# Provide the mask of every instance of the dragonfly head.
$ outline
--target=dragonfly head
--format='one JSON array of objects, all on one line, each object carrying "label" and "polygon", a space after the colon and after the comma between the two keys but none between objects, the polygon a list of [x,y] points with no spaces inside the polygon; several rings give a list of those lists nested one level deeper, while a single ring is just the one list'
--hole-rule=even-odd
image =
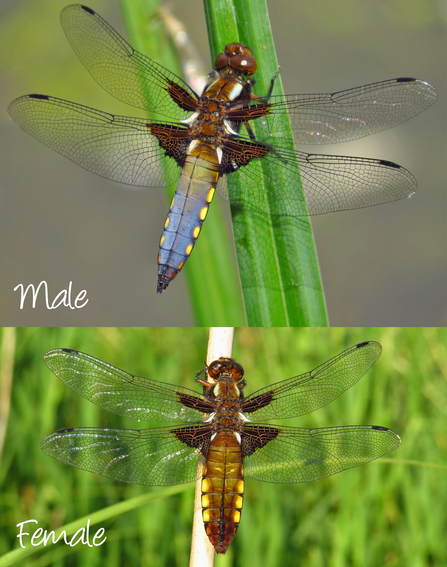
[{"label": "dragonfly head", "polygon": [[232,359],[222,357],[217,360],[213,361],[208,367],[208,374],[210,378],[214,379],[218,379],[222,374],[229,375],[233,378],[234,382],[237,382],[241,380],[244,374],[243,367]]},{"label": "dragonfly head", "polygon": [[215,61],[215,69],[219,71],[227,69],[227,70],[237,74],[249,76],[254,74],[257,69],[257,62],[250,49],[244,45],[239,43],[233,43],[225,46],[225,52],[218,55]]}]

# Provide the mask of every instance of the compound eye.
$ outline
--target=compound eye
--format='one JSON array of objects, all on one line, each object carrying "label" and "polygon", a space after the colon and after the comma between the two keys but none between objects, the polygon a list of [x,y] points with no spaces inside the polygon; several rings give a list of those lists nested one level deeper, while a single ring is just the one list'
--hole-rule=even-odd
[{"label": "compound eye", "polygon": [[228,65],[230,60],[227,54],[223,53],[221,53],[216,57],[215,64],[215,69],[220,69]]},{"label": "compound eye", "polygon": [[240,71],[245,75],[251,75],[255,73],[257,69],[257,63],[255,59],[252,55],[246,54],[240,54],[231,58],[230,63],[232,67]]},{"label": "compound eye", "polygon": [[239,364],[233,361],[231,368],[231,374],[232,376],[234,381],[237,382],[243,378],[244,372],[243,367]]},{"label": "compound eye", "polygon": [[211,363],[208,367],[208,375],[213,378],[220,374],[223,370],[223,366],[222,363],[218,360],[216,360]]}]

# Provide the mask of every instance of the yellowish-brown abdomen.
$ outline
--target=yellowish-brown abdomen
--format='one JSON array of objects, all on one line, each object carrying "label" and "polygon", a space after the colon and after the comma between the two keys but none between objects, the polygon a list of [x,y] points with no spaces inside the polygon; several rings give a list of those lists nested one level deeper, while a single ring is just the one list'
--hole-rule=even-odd
[{"label": "yellowish-brown abdomen", "polygon": [[206,532],[217,553],[225,553],[236,533],[240,519],[243,500],[244,486],[241,448],[234,434],[230,431],[223,431],[218,433],[211,443],[202,480],[202,496],[203,518]]}]

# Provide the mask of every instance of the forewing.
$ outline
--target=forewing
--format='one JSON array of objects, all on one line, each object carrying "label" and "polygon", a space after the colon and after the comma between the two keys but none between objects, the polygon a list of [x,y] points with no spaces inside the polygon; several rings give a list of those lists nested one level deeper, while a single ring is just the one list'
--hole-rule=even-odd
[{"label": "forewing", "polygon": [[[172,485],[195,481],[197,477],[197,459],[200,449],[190,447],[179,440],[172,432],[172,428],[137,430],[86,428],[73,428],[57,431],[46,437],[41,444],[42,451],[52,457],[77,468],[124,482],[136,484],[160,486]],[[210,435],[203,434],[204,444]]]},{"label": "forewing", "polygon": [[259,140],[268,141],[272,137],[285,135],[280,116],[288,112],[296,143],[309,144],[319,144],[347,142],[396,126],[424,111],[436,101],[437,96],[436,89],[426,81],[410,78],[398,78],[333,93],[321,94],[304,94],[280,96],[272,96],[269,101],[270,108],[269,120],[261,119],[256,122]]},{"label": "forewing", "polygon": [[173,99],[167,90],[178,84],[182,95],[196,103],[197,96],[187,84],[174,74],[146,56],[136,51],[108,24],[95,11],[80,5],[69,5],[61,13],[62,27],[76,54],[97,82],[113,96],[132,106],[152,111],[176,121],[187,118],[192,109],[181,108]]},{"label": "forewing", "polygon": [[[272,215],[289,216],[301,216],[322,214],[368,207],[403,199],[414,194],[417,188],[416,180],[409,171],[394,163],[385,160],[340,156],[309,154],[279,147],[273,149],[261,158],[250,161],[248,165],[234,171],[231,175],[239,177],[239,182],[228,184],[225,177],[219,179],[217,188],[220,195],[232,205],[250,211]],[[266,182],[266,193],[263,186]]]},{"label": "forewing", "polygon": [[[158,141],[149,131],[153,123],[146,119],[116,116],[71,102],[44,95],[27,95],[14,100],[8,107],[8,114],[21,128],[44,144],[86,169],[108,179],[132,185],[150,187],[170,185],[178,181],[181,170],[174,159],[166,158],[164,151],[160,147]],[[180,133],[186,131],[181,127],[167,124],[166,127]],[[186,154],[186,146],[176,145],[179,158],[181,153]]]},{"label": "forewing", "polygon": [[357,382],[371,367],[380,356],[382,351],[381,345],[373,340],[355,345],[309,372],[300,375],[271,385],[255,392],[244,399],[242,410],[250,419],[265,420],[297,417],[309,413],[330,403]]},{"label": "forewing", "polygon": [[[258,446],[257,439],[262,435],[274,437],[271,441],[255,450],[253,454],[244,458],[244,470],[246,475],[261,481],[280,483],[294,483],[312,481],[338,473],[344,470],[370,462],[396,449],[401,443],[400,437],[392,430],[379,426],[351,426],[315,429],[287,428],[271,428],[261,425],[251,424],[245,428],[244,436],[253,437],[253,444]],[[276,430],[275,434],[267,430]]]},{"label": "forewing", "polygon": [[119,415],[145,421],[157,422],[178,421],[198,422],[202,420],[202,413],[213,411],[203,396],[192,390],[186,388],[132,375],[102,361],[83,353],[68,349],[57,349],[48,352],[45,356],[44,360],[49,369],[65,384],[77,393],[100,407]]}]

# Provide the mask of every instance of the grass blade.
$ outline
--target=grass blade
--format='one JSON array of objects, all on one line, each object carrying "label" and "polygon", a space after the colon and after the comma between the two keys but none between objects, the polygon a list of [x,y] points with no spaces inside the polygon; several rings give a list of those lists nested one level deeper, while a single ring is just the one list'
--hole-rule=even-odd
[{"label": "grass blade", "polygon": [[[261,215],[239,210],[232,207],[233,229],[248,323],[252,326],[326,326],[327,322],[324,297],[309,217],[298,218]],[[205,7],[210,45],[213,57],[222,51],[224,44],[238,41],[247,45],[253,50],[258,62],[255,93],[262,96],[268,92],[271,79],[278,69],[265,0],[205,0]],[[282,89],[279,77],[275,82],[274,94],[282,94]],[[275,209],[275,203],[269,199],[266,186],[266,198],[273,213]],[[268,173],[269,164],[262,164],[263,172]],[[227,184],[239,182],[230,175]],[[290,132],[290,147],[293,147],[292,137]],[[280,169],[273,174],[280,175]]]}]

